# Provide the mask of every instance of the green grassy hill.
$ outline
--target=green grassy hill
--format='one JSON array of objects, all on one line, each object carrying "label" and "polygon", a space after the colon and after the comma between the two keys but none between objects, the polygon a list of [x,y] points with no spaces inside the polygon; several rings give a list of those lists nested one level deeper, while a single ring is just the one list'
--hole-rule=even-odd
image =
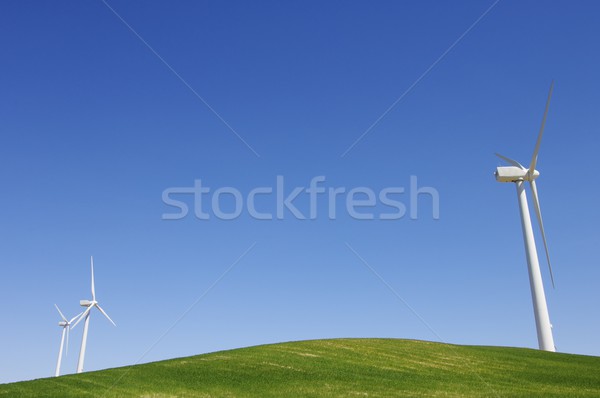
[{"label": "green grassy hill", "polygon": [[273,397],[313,397],[478,396],[487,397],[502,396],[555,396],[600,397],[600,357],[550,353],[527,349],[495,347],[459,346],[428,342],[390,339],[336,339],[295,342],[253,347],[88,373],[0,385],[0,397]]}]

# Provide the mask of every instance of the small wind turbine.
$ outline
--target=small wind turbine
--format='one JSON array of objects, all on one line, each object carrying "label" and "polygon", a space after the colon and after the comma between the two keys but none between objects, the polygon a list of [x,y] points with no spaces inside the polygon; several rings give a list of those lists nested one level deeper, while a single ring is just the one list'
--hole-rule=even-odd
[{"label": "small wind turbine", "polygon": [[531,186],[533,201],[544,245],[553,287],[554,281],[542,218],[535,180],[539,177],[539,172],[535,169],[552,93],[554,82],[552,82],[550,88],[542,121],[532,159],[529,168],[526,168],[516,161],[498,154],[495,154],[513,166],[498,167],[495,173],[496,181],[501,182],[512,182],[516,184],[520,210],[521,221],[524,239],[530,284],[538,339],[539,349],[547,351],[555,351],[555,347],[552,332],[539,264],[526,195],[524,181],[528,181]]},{"label": "small wind turbine", "polygon": [[60,346],[55,373],[56,378],[60,375],[60,370],[65,339],[66,335],[66,355],[68,355],[69,339],[69,330],[70,332],[72,322],[82,314],[81,313],[74,317],[70,320],[67,319],[55,303],[55,306],[60,315],[62,320],[57,324],[63,328]]},{"label": "small wind turbine", "polygon": [[80,300],[80,305],[87,308],[73,326],[74,328],[82,319],[86,318],[85,319],[83,334],[80,352],[78,362],[77,369],[77,373],[81,373],[83,369],[85,354],[87,340],[87,336],[89,325],[89,320],[92,308],[94,307],[98,309],[115,327],[116,325],[104,310],[101,308],[96,300],[94,280],[94,276],[93,257],[91,257],[91,286],[92,300]]}]

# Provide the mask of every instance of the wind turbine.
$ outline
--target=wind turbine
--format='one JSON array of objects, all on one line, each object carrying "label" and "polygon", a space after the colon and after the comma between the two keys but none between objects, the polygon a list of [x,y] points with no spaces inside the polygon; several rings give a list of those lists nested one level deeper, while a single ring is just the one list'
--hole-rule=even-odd
[{"label": "wind turbine", "polygon": [[516,184],[520,210],[521,223],[523,232],[531,291],[538,339],[539,349],[554,352],[555,348],[545,295],[534,237],[531,222],[524,182],[529,181],[531,188],[534,206],[542,237],[553,287],[554,281],[542,218],[535,180],[539,177],[540,173],[535,169],[552,93],[554,82],[552,82],[550,88],[540,130],[529,168],[526,168],[516,161],[498,154],[496,155],[512,165],[498,168],[494,174],[498,182],[512,182]]},{"label": "wind turbine", "polygon": [[87,308],[73,326],[74,328],[82,319],[86,318],[85,319],[83,334],[80,352],[78,362],[77,369],[77,373],[81,373],[83,369],[87,340],[87,336],[89,325],[89,321],[91,313],[92,308],[97,308],[116,328],[116,325],[104,310],[99,306],[95,293],[94,274],[93,257],[91,257],[91,286],[92,300],[80,300],[80,305]]},{"label": "wind turbine", "polygon": [[55,306],[60,315],[62,320],[57,324],[63,328],[60,346],[55,373],[55,377],[58,377],[60,374],[60,370],[62,358],[64,344],[66,335],[66,355],[68,355],[69,337],[70,326],[75,319],[79,317],[82,313],[78,314],[70,320],[67,319],[55,303]]}]

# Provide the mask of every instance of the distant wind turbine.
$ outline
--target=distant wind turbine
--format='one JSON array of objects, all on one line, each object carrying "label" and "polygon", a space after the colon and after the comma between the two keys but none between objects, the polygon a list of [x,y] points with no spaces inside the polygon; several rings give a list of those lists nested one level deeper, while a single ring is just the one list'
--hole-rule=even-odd
[{"label": "distant wind turbine", "polygon": [[93,257],[91,257],[91,288],[92,300],[80,300],[80,305],[87,308],[73,326],[74,328],[82,319],[86,318],[85,319],[83,334],[80,352],[78,362],[77,369],[77,373],[81,373],[83,370],[86,346],[87,342],[87,336],[89,325],[89,321],[91,313],[92,308],[97,308],[115,327],[116,325],[104,310],[99,306],[95,293],[94,274]]},{"label": "distant wind turbine", "polygon": [[547,351],[555,351],[555,348],[541,274],[526,195],[524,181],[528,181],[530,184],[537,218],[541,232],[553,287],[554,281],[546,239],[535,180],[539,177],[539,172],[535,169],[553,89],[554,82],[551,83],[540,130],[529,168],[526,168],[516,161],[498,154],[496,155],[512,165],[510,166],[496,168],[495,176],[498,182],[512,182],[516,184],[520,210],[521,221],[524,239],[530,284],[538,339],[539,349]]},{"label": "distant wind turbine", "polygon": [[60,371],[62,359],[63,350],[65,341],[65,335],[66,337],[66,355],[68,355],[69,339],[69,330],[70,332],[72,322],[79,317],[82,313],[78,314],[70,320],[67,319],[55,303],[55,306],[60,315],[62,320],[57,324],[63,328],[60,346],[55,373],[56,378],[60,375]]}]

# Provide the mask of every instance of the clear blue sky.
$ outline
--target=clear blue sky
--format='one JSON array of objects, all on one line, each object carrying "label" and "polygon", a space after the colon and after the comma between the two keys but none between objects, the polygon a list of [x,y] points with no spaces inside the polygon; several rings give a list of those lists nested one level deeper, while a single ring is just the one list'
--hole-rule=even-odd
[{"label": "clear blue sky", "polygon": [[[557,81],[538,164],[538,184],[557,285],[552,291],[544,258],[540,256],[557,349],[564,352],[600,355],[599,280],[598,139],[600,8],[596,2],[498,2],[348,154],[340,156],[492,5],[494,1],[444,2],[199,2],[130,2],[110,0],[108,4],[180,75],[188,87],[100,0],[75,2],[3,2],[0,6],[0,185],[0,315],[0,382],[52,376],[60,337],[55,302],[70,316],[80,311],[78,300],[89,298],[89,256],[94,254],[98,300],[119,326],[115,328],[97,313],[92,314],[85,369],[92,370],[265,343],[330,337],[398,337],[472,344],[537,347],[534,321],[515,188],[494,182],[495,151],[529,164],[551,79]],[[173,211],[160,198],[167,187],[192,186],[196,178],[212,188],[231,186],[245,194],[254,187],[274,185],[278,174],[291,186],[307,186],[313,176],[326,175],[325,187],[408,187],[411,174],[440,193],[440,220],[431,219],[431,201],[422,198],[418,219],[360,221],[344,216],[329,221],[323,201],[316,220],[254,220],[245,213],[237,220],[161,220],[162,213]],[[69,355],[63,362],[63,373],[74,372],[82,328],[73,330]],[[349,244],[436,332],[432,333],[345,244]],[[253,244],[253,248],[164,336],[165,331]],[[256,156],[189,88],[193,88],[260,156]]]}]

